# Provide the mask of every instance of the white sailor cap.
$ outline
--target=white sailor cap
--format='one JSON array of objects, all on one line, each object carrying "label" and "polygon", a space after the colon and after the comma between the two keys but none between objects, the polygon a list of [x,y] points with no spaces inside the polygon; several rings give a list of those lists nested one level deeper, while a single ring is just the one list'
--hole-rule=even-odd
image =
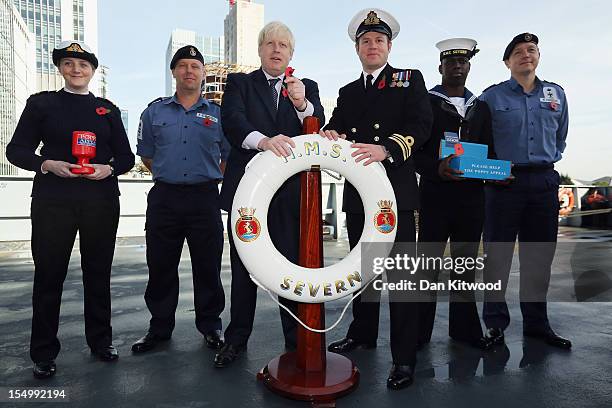
[{"label": "white sailor cap", "polygon": [[476,47],[478,43],[474,40],[469,38],[451,38],[449,39],[443,40],[437,43],[436,46],[440,51],[440,58],[441,62],[444,58],[451,57],[466,57],[469,59],[473,57],[479,51]]},{"label": "white sailor cap", "polygon": [[367,32],[373,31],[385,34],[392,40],[399,34],[400,26],[396,19],[389,13],[383,10],[376,8],[368,8],[360,11],[353,17],[348,26],[348,34],[352,41],[356,42],[361,36]]},{"label": "white sailor cap", "polygon": [[75,40],[71,40],[67,41],[64,41],[55,46],[52,53],[52,60],[55,66],[59,67],[59,63],[62,58],[77,58],[85,60],[91,63],[95,70],[98,66],[98,59],[88,45],[81,41]]}]

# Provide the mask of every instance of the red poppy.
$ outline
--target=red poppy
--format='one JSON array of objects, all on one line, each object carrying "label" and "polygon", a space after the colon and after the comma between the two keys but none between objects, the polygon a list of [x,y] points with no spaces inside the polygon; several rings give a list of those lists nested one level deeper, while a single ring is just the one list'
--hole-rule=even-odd
[{"label": "red poppy", "polygon": [[100,107],[96,108],[96,113],[99,115],[104,115],[110,112],[111,111],[104,107]]},{"label": "red poppy", "polygon": [[377,87],[379,90],[384,88],[386,84],[385,77],[383,77],[379,82]]},{"label": "red poppy", "polygon": [[283,97],[287,97],[288,96],[288,92],[286,88],[283,83],[283,88],[282,86],[281,92]]},{"label": "red poppy", "polygon": [[550,104],[551,109],[555,111],[558,109],[558,105],[555,101],[551,101]]},{"label": "red poppy", "polygon": [[205,118],[203,121],[204,126],[211,126],[212,122],[209,118]]},{"label": "red poppy", "polygon": [[464,150],[463,146],[459,143],[458,143],[454,145],[454,148],[456,156],[461,156],[464,154]]},{"label": "red poppy", "polygon": [[295,69],[289,66],[288,66],[285,71],[285,77],[290,77],[292,76]]}]

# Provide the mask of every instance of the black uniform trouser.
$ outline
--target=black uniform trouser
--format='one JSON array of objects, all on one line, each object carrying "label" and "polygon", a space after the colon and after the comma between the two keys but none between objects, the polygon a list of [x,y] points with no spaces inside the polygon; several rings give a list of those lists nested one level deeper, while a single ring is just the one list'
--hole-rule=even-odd
[{"label": "black uniform trouser", "polygon": [[[234,225],[228,216],[228,234],[230,246],[230,256],[232,277],[231,288],[231,305],[230,310],[231,320],[224,334],[226,343],[236,345],[246,345],[252,332],[256,307],[257,287],[250,278],[248,271],[240,259],[234,244],[232,232]],[[299,264],[299,215],[290,209],[286,201],[287,196],[281,196],[277,194],[271,201],[269,212],[268,225],[271,239],[277,250],[291,262]],[[297,322],[283,309],[279,307],[283,332],[285,340],[285,344],[291,347],[297,347]],[[279,302],[287,307],[296,315],[298,314],[298,303],[278,296]]]},{"label": "black uniform trouser", "polygon": [[[450,237],[451,258],[465,257],[474,259],[477,257],[484,221],[484,194],[482,186],[466,185],[464,189],[456,188],[456,194],[468,194],[470,197],[456,197],[451,201],[444,199],[449,197],[445,192],[445,188],[421,180],[421,208],[419,212],[419,253],[423,253],[425,257],[443,257],[447,243]],[[471,342],[483,336],[482,329],[473,291],[451,291],[449,309],[449,336],[456,340]],[[421,306],[420,329],[420,342],[425,343],[430,341],[435,320],[437,293],[431,290],[430,302],[423,302]],[[475,282],[475,270],[471,268],[458,275],[453,269],[450,273],[450,279]],[[427,271],[426,279],[437,283],[440,270]]]},{"label": "black uniform trouser", "polygon": [[[415,365],[419,323],[419,303],[404,298],[400,301],[393,301],[394,293],[390,293],[389,305],[390,315],[390,343],[393,363],[403,365]],[[373,343],[377,341],[378,334],[380,303],[380,291],[375,290],[371,284],[363,293],[355,298],[352,305],[353,319],[348,330],[347,337],[360,341]],[[409,242],[414,243],[416,239],[414,211],[399,211],[396,239],[396,243]],[[347,232],[351,249],[356,246],[361,236],[364,226],[364,213],[346,213]],[[388,280],[399,280],[403,276],[387,274]]]},{"label": "black uniform trouser", "polygon": [[[546,297],[557,240],[559,203],[558,198],[559,174],[553,169],[526,169],[514,168],[515,180],[508,186],[485,186],[485,226],[483,235],[487,257],[484,273],[485,282],[502,281],[502,292],[506,291],[517,235],[519,242],[520,282],[520,305],[523,318],[523,329],[529,331],[546,332],[550,330],[547,312]],[[503,294],[485,293],[485,301],[483,309],[483,320],[488,328],[506,328],[510,322],[510,316]]]},{"label": "black uniform trouser", "polygon": [[175,314],[178,303],[179,287],[178,267],[184,243],[187,239],[191,259],[193,282],[196,327],[202,333],[221,329],[220,315],[224,308],[225,298],[220,276],[223,242],[223,230],[217,182],[212,182],[195,185],[174,185],[160,182],[156,182],[148,195],[146,226],[146,254],[149,273],[149,278],[145,294],[145,301],[152,316],[150,322],[150,332],[163,337],[170,337],[175,325]]},{"label": "black uniform trouser", "polygon": [[33,311],[30,356],[34,363],[56,358],[60,350],[60,343],[57,337],[62,290],[77,231],[79,232],[82,276],[84,288],[84,305],[85,331],[87,343],[92,350],[110,345],[112,340],[110,286],[110,277],[119,216],[119,198],[73,201],[33,198],[31,206],[32,237],[31,246],[35,269],[33,291]]}]

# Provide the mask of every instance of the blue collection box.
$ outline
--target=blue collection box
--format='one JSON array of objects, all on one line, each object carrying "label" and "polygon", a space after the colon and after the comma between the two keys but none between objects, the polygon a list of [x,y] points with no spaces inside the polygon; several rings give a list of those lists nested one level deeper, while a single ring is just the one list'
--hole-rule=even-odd
[{"label": "blue collection box", "polygon": [[[463,175],[461,177],[468,178],[492,180],[503,180],[510,176],[511,172],[511,164],[509,161],[488,159],[488,145],[465,142],[460,142],[463,149],[463,154],[452,159],[450,163],[451,168],[462,171]],[[440,158],[444,158],[455,153],[455,143],[445,140],[441,140],[440,147]]]}]

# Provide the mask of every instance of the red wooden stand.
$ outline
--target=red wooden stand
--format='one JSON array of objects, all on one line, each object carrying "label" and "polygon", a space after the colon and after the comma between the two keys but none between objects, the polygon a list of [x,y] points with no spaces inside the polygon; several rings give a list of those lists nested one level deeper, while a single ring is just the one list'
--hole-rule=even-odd
[{"label": "red wooden stand", "polygon": [[[351,360],[341,355],[327,352],[326,347],[325,334],[312,332],[298,325],[297,351],[285,353],[269,362],[258,375],[267,387],[277,394],[293,399],[311,401],[316,405],[334,406],[335,399],[349,393],[357,386],[359,379],[359,371]],[[320,168],[315,167],[301,174],[300,240],[299,265],[310,268],[318,268],[323,266],[322,218],[321,199],[321,179]],[[298,311],[300,320],[310,327],[321,329],[325,327],[325,317],[324,304],[306,304],[300,303]],[[318,118],[308,116],[304,121],[304,134],[318,133],[319,128]]]}]

